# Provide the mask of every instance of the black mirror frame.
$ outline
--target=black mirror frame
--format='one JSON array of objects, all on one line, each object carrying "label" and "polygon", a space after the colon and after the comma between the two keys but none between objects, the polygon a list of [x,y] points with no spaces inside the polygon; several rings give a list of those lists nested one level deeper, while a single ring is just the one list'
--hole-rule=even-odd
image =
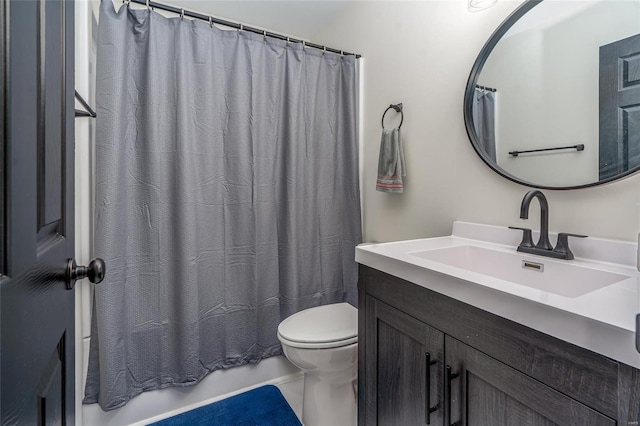
[{"label": "black mirror frame", "polygon": [[466,131],[473,149],[484,162],[488,166],[495,172],[506,179],[525,186],[534,188],[550,190],[565,190],[586,188],[604,184],[624,178],[634,174],[640,171],[640,166],[612,177],[599,181],[581,185],[560,187],[558,186],[546,186],[524,181],[508,173],[492,161],[483,150],[479,148],[478,136],[473,122],[472,109],[473,98],[476,84],[480,73],[491,52],[504,35],[519,19],[533,8],[544,0],[527,0],[507,17],[493,33],[483,47],[480,52],[472,68],[465,88],[463,108]]}]

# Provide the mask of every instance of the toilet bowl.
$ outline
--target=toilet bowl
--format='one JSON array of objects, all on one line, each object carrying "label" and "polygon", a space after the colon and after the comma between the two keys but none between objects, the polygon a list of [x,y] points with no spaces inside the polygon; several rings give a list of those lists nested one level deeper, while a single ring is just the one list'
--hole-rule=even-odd
[{"label": "toilet bowl", "polygon": [[355,425],[357,418],[356,388],[357,368],[357,309],[347,303],[340,303],[311,308],[297,313],[282,321],[278,328],[278,338],[282,345],[285,356],[304,372],[304,386],[302,420],[305,426],[326,425]]}]

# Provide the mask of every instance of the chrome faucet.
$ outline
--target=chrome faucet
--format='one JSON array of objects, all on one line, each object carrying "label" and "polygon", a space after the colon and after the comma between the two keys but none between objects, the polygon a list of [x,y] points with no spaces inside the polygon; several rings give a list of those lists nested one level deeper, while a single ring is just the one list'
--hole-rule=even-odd
[{"label": "chrome faucet", "polygon": [[568,236],[583,238],[587,237],[584,235],[566,233],[559,233],[557,243],[554,249],[549,241],[548,228],[549,219],[548,216],[549,212],[548,203],[546,198],[542,192],[538,190],[531,190],[525,194],[521,204],[520,215],[520,219],[528,219],[530,204],[533,198],[537,198],[539,202],[541,211],[540,218],[540,236],[536,246],[533,245],[532,234],[531,230],[527,228],[513,227],[508,227],[512,229],[518,229],[523,231],[523,238],[516,251],[527,253],[556,258],[568,260],[574,259],[574,255],[569,248],[568,241]]}]

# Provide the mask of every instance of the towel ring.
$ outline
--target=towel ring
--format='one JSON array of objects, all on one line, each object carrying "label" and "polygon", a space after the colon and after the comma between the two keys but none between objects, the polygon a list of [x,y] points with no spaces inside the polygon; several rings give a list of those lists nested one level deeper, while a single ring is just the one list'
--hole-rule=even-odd
[{"label": "towel ring", "polygon": [[384,131],[384,119],[387,112],[391,109],[392,109],[401,114],[401,120],[398,128],[399,130],[402,125],[403,121],[403,105],[404,104],[401,103],[397,104],[392,104],[387,108],[383,114],[381,122],[382,128]]}]

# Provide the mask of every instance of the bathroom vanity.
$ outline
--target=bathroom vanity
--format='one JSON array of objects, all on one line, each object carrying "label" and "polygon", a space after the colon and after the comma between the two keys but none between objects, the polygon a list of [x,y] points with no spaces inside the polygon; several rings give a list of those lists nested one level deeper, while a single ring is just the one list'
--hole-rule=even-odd
[{"label": "bathroom vanity", "polygon": [[[640,356],[635,347],[635,314],[639,312],[638,273],[634,266],[635,244],[586,238],[573,244],[576,261],[558,261],[515,252],[520,235],[504,228],[455,222],[452,236],[394,243],[362,245],[356,249],[356,259],[360,264],[359,297],[359,425],[432,425],[637,425],[640,409]],[[520,262],[540,265],[546,272],[523,268]],[[586,289],[580,290],[579,281],[585,282]],[[509,269],[516,260],[518,269]],[[580,281],[572,280],[581,273]]]}]

